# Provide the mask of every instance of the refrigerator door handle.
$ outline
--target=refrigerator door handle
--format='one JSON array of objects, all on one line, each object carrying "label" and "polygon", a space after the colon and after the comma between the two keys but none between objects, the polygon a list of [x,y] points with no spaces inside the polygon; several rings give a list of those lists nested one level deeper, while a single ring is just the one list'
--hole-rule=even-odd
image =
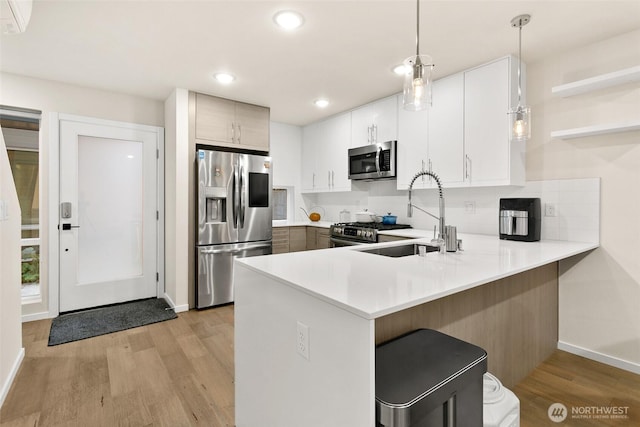
[{"label": "refrigerator door handle", "polygon": [[238,214],[239,194],[238,187],[239,189],[238,168],[235,164],[234,168],[232,184],[233,188],[232,190],[233,198],[232,203],[233,225],[234,229],[238,228]]},{"label": "refrigerator door handle", "polygon": [[245,194],[245,177],[244,168],[242,164],[240,164],[240,189],[239,206],[240,210],[239,219],[239,228],[244,228],[245,216],[246,199]]},{"label": "refrigerator door handle", "polygon": [[215,249],[201,250],[200,253],[204,255],[209,255],[227,253],[239,253],[247,250],[251,250],[263,248],[267,248],[272,246],[270,241],[266,243],[255,244],[243,246],[242,248],[234,249]]}]

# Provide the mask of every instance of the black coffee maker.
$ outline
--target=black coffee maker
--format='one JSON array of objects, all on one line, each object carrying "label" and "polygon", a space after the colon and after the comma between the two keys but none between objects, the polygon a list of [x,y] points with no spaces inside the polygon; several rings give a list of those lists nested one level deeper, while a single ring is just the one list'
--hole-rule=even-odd
[{"label": "black coffee maker", "polygon": [[500,198],[499,225],[500,239],[507,240],[527,241],[530,242],[540,240],[541,232],[541,203],[539,198]]}]

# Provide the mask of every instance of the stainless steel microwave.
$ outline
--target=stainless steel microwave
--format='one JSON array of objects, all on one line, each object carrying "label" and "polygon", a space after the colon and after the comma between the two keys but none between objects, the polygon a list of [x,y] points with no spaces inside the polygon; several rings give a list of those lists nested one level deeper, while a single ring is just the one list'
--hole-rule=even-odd
[{"label": "stainless steel microwave", "polygon": [[372,144],[348,150],[349,172],[349,179],[354,180],[367,180],[396,178],[396,167],[397,163],[396,154],[396,149],[397,141],[387,141],[385,142]]}]

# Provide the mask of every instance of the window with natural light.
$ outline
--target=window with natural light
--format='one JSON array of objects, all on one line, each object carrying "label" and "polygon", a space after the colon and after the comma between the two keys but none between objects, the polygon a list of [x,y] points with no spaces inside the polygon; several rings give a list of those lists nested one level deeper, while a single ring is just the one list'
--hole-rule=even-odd
[{"label": "window with natural light", "polygon": [[21,244],[22,298],[24,303],[39,300],[41,292],[40,287],[40,214],[39,167],[40,163],[39,154],[39,113],[0,106],[0,123],[15,184],[21,210],[22,218]]},{"label": "window with natural light", "polygon": [[273,220],[287,220],[288,206],[288,190],[283,188],[274,188],[272,192],[273,218]]}]

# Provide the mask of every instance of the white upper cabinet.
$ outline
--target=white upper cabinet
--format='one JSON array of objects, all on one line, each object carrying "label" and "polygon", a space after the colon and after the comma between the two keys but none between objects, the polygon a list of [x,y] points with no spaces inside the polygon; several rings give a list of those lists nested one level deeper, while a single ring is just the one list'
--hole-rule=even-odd
[{"label": "white upper cabinet", "polygon": [[510,142],[509,121],[508,110],[517,103],[517,59],[512,57],[506,57],[464,72],[464,135],[465,157],[465,180],[469,186],[524,185],[525,175],[525,142]]},{"label": "white upper cabinet", "polygon": [[[505,57],[487,64],[437,80],[433,85],[433,106],[426,112],[405,112],[399,104],[398,155],[398,189],[407,189],[412,175],[421,170],[432,171],[438,175],[444,187],[488,186],[505,185],[524,185],[525,173],[525,147],[523,142],[509,142],[509,118],[507,112],[517,101],[517,61],[511,57]],[[434,184],[427,177],[416,180],[413,188],[433,188]]]},{"label": "white upper cabinet", "polygon": [[432,91],[433,95],[433,105],[429,112],[428,138],[429,144],[429,158],[428,163],[430,170],[438,175],[443,185],[447,187],[458,187],[464,184],[464,102],[464,80],[462,74],[456,74],[440,79],[434,82]]},{"label": "white upper cabinet", "polygon": [[351,147],[357,147],[393,140],[397,140],[398,134],[398,113],[396,95],[395,95],[365,105],[356,109],[351,112]]},{"label": "white upper cabinet", "polygon": [[[459,73],[433,82],[433,107],[424,111],[407,111],[402,108],[402,95],[398,95],[398,172],[397,189],[407,189],[413,176],[420,171],[430,171],[437,174],[443,186],[448,187],[465,186],[463,169],[464,161],[464,95],[463,91],[464,87],[463,74]],[[435,180],[428,176],[422,176],[415,181],[413,188],[436,188]]]},{"label": "white upper cabinet", "polygon": [[351,182],[348,178],[348,150],[350,146],[351,124],[351,114],[346,112],[321,122],[314,123],[303,128],[302,159],[301,163],[302,171],[302,192],[308,192],[351,191]]},{"label": "white upper cabinet", "polygon": [[[508,111],[517,103],[517,59],[510,56],[435,81],[433,85],[433,106],[426,111],[416,112],[403,110],[401,94],[388,97],[321,122],[306,126],[303,131],[302,170],[303,192],[349,191],[351,186],[347,176],[348,146],[357,147],[397,139],[397,189],[407,190],[413,176],[420,171],[430,171],[438,175],[444,187],[525,185],[525,142],[510,142]],[[420,189],[436,188],[434,180],[425,176],[417,178],[413,188]]]},{"label": "white upper cabinet", "polygon": [[301,186],[303,192],[311,192],[316,191],[316,186],[320,184],[317,176],[317,153],[321,145],[321,140],[322,136],[320,130],[320,123],[313,123],[303,128],[302,137],[301,162],[300,161],[301,171]]},{"label": "white upper cabinet", "polygon": [[[408,111],[403,109],[403,97],[401,94],[397,96],[398,110],[398,131],[397,154],[397,189],[407,189],[413,176],[420,171],[428,170],[429,152],[428,130],[429,114],[429,110],[419,111]],[[428,177],[423,176],[416,180],[413,188],[430,188],[430,181]]]}]

